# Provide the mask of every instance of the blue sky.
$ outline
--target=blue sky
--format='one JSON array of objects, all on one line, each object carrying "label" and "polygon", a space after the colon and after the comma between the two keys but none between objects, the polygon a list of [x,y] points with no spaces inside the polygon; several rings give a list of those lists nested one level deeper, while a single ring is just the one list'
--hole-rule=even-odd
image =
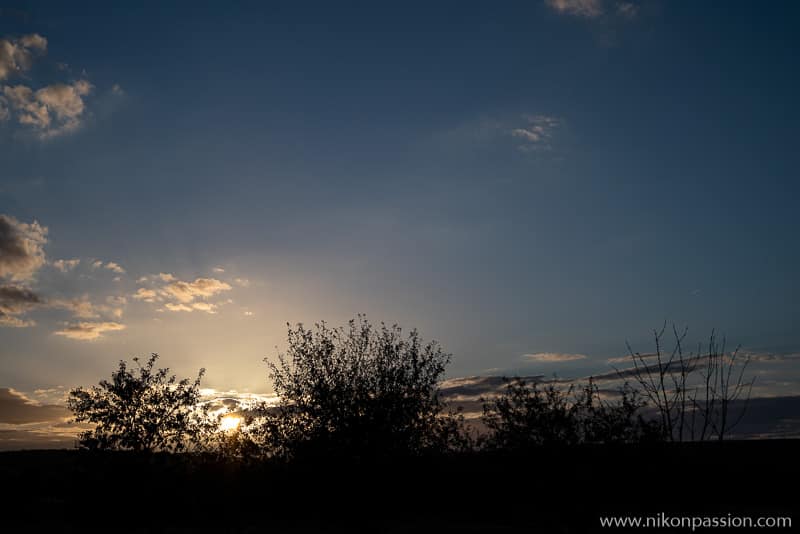
[{"label": "blue sky", "polygon": [[712,3],[597,0],[530,1],[513,3],[192,3],[119,6],[106,3],[18,3],[0,12],[0,209],[11,239],[31,245],[23,263],[0,260],[4,286],[30,290],[40,301],[0,303],[0,384],[24,392],[92,383],[112,370],[117,360],[155,351],[181,373],[207,366],[209,387],[268,392],[263,356],[273,357],[284,343],[286,322],[341,324],[358,313],[419,330],[454,354],[449,376],[515,372],[578,375],[608,371],[607,359],[625,354],[626,339],[638,350],[650,351],[649,331],[666,320],[690,327],[690,340],[703,340],[714,327],[754,354],[782,358],[780,376],[796,376],[798,277],[797,215],[798,69],[797,7],[791,3]]}]

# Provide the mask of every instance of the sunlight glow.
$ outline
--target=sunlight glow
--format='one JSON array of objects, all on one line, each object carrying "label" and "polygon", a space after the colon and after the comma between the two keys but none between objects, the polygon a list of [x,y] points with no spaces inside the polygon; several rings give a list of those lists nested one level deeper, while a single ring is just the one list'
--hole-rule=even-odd
[{"label": "sunlight glow", "polygon": [[220,430],[228,432],[237,430],[240,425],[242,421],[242,418],[236,415],[226,415],[221,419],[220,424]]}]

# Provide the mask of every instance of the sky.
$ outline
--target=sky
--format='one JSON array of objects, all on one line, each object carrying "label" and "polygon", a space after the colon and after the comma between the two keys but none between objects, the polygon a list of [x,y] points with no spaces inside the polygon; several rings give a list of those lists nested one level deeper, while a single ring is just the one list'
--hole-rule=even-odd
[{"label": "sky", "polygon": [[800,116],[796,3],[714,3],[618,0],[530,0],[523,2],[307,2],[167,3],[9,2],[0,11],[0,395],[29,406],[57,405],[70,387],[93,384],[111,373],[119,360],[158,352],[163,363],[186,377],[206,367],[204,385],[217,391],[271,392],[263,357],[274,359],[285,345],[287,322],[343,324],[357,314],[418,330],[453,354],[448,376],[535,374],[574,376],[603,373],[628,349],[652,351],[652,331],[665,323],[689,328],[689,344],[707,339],[713,329],[754,357],[762,396],[800,394],[798,318],[797,162]]}]

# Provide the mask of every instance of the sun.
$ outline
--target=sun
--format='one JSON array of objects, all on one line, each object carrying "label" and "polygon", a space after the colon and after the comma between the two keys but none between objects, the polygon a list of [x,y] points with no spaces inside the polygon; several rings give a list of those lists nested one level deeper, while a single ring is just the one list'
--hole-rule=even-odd
[{"label": "sun", "polygon": [[231,414],[223,417],[220,422],[220,430],[228,432],[237,430],[240,425],[242,421],[242,418],[236,415]]}]

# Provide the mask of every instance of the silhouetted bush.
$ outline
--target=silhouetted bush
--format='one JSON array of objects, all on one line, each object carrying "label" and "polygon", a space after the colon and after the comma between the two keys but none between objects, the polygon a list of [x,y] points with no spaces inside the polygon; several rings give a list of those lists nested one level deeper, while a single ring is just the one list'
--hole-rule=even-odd
[{"label": "silhouetted bush", "polygon": [[658,439],[657,428],[642,417],[640,412],[644,404],[636,392],[627,386],[617,392],[619,399],[614,402],[602,399],[596,385],[591,381],[585,387],[566,386],[560,388],[554,383],[543,385],[517,378],[509,380],[503,393],[494,399],[483,399],[484,407],[483,420],[490,433],[481,440],[485,448],[499,450],[521,450],[536,446],[573,445],[584,443],[606,443],[635,442]]},{"label": "silhouetted bush", "polygon": [[436,342],[423,343],[415,329],[405,336],[397,325],[373,327],[364,317],[352,320],[347,328],[330,328],[325,323],[317,324],[314,329],[307,329],[301,324],[288,330],[288,350],[279,356],[277,363],[268,362],[271,380],[282,403],[265,418],[263,426],[264,444],[272,454],[283,457],[334,456],[377,456],[412,455],[442,450],[465,443],[458,418],[444,412],[438,385],[450,358]]},{"label": "silhouetted bush", "polygon": [[188,379],[177,380],[176,375],[169,375],[169,368],[153,369],[159,355],[153,353],[145,364],[141,365],[138,358],[132,358],[136,366],[131,372],[125,361],[120,361],[118,370],[112,373],[111,380],[102,380],[99,384],[88,389],[77,388],[70,391],[67,406],[73,413],[75,422],[96,424],[95,428],[80,434],[79,443],[82,448],[145,451],[181,451],[201,435],[203,426],[206,422],[203,410],[197,406],[200,398],[199,387],[204,370],[200,370],[197,377],[193,382]]}]

